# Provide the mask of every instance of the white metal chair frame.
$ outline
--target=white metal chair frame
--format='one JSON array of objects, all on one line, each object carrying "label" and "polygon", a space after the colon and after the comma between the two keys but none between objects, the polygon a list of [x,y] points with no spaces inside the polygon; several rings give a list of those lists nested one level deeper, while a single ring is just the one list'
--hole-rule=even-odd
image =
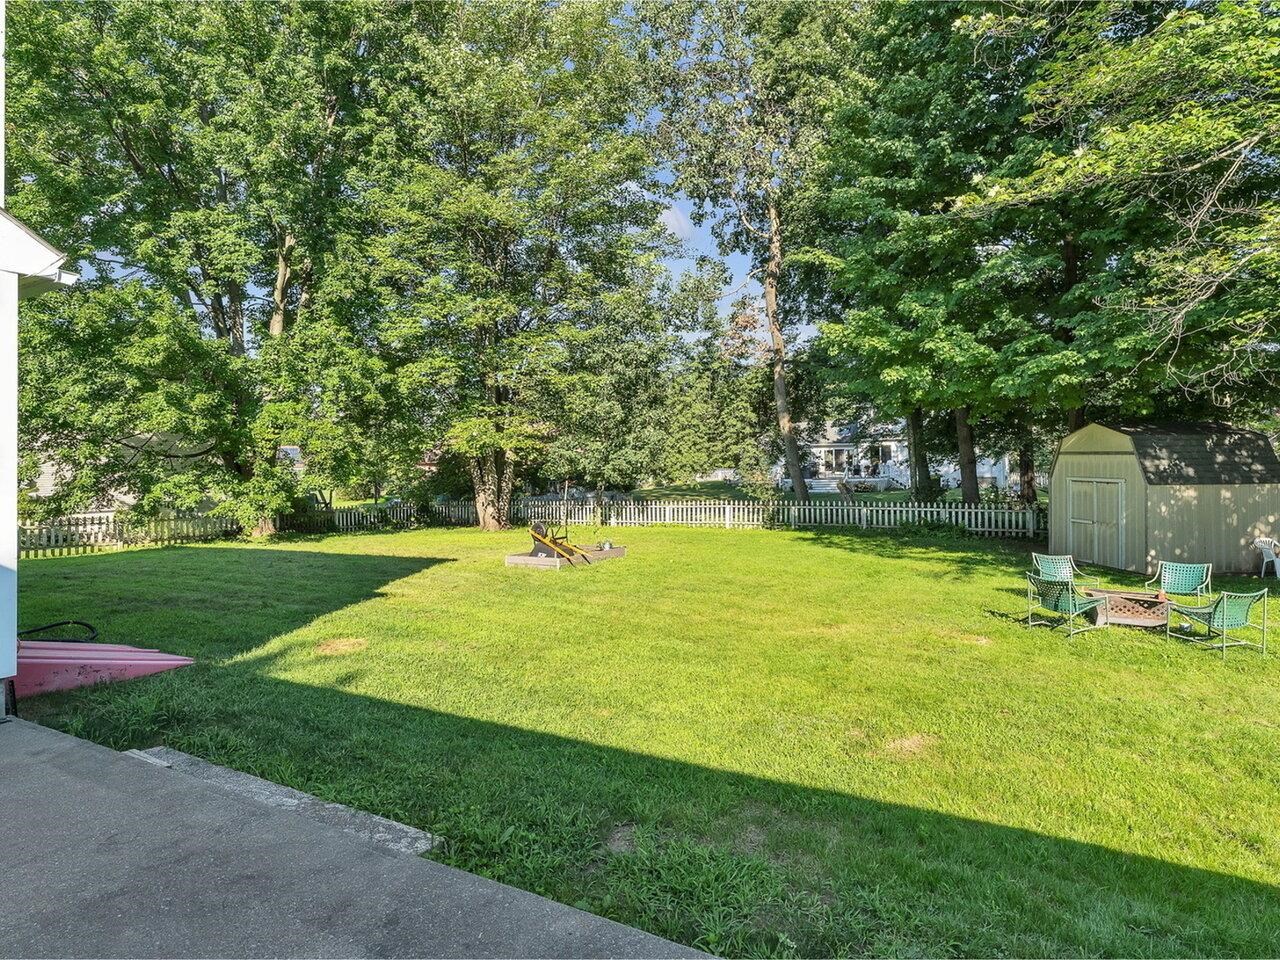
[{"label": "white metal chair frame", "polygon": [[1280,558],[1277,554],[1280,544],[1274,538],[1260,537],[1253,542],[1254,547],[1261,552],[1262,558],[1259,576],[1265,579],[1267,563],[1272,564],[1273,575],[1280,580]]}]

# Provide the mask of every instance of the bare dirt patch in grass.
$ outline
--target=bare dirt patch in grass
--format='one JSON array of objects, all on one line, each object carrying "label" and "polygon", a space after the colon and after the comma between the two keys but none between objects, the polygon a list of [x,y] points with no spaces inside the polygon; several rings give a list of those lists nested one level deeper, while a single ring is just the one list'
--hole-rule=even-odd
[{"label": "bare dirt patch in grass", "polygon": [[883,749],[883,754],[896,759],[911,759],[926,753],[938,742],[938,738],[930,734],[916,733],[887,742]]},{"label": "bare dirt patch in grass", "polygon": [[367,648],[368,640],[364,638],[352,637],[346,637],[332,639],[317,645],[316,652],[323,656],[339,656],[359,652]]},{"label": "bare dirt patch in grass", "polygon": [[767,837],[765,830],[757,824],[748,824],[738,835],[736,845],[740,852],[755,855],[760,855],[764,849]]},{"label": "bare dirt patch in grass", "polygon": [[617,825],[610,833],[605,842],[606,847],[611,854],[624,854],[634,852],[636,828],[634,824],[627,823]]}]

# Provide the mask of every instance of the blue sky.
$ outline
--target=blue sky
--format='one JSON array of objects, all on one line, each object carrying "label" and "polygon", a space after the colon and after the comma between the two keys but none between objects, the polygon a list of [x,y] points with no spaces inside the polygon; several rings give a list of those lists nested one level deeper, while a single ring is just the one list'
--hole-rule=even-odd
[{"label": "blue sky", "polygon": [[721,309],[728,309],[731,301],[744,293],[758,293],[759,285],[754,281],[743,287],[744,279],[750,270],[750,260],[742,253],[734,253],[722,258],[710,230],[710,224],[696,225],[691,220],[692,202],[684,197],[678,197],[662,214],[661,221],[676,238],[683,242],[686,248],[685,255],[669,258],[666,262],[674,274],[691,269],[697,257],[708,256],[723,259],[727,264],[732,275],[732,279],[721,302]]}]

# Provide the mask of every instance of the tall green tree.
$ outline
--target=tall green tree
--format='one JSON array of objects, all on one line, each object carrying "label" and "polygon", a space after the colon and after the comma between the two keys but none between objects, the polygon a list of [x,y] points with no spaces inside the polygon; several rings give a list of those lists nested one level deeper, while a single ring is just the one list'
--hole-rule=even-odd
[{"label": "tall green tree", "polygon": [[661,130],[675,176],[675,187],[694,200],[694,220],[711,223],[723,250],[748,253],[762,289],[764,326],[771,352],[771,374],[777,421],[789,477],[798,497],[807,499],[788,382],[788,338],[803,319],[797,305],[787,300],[787,244],[804,207],[800,199],[808,185],[834,109],[844,88],[859,82],[852,40],[856,27],[856,8],[848,4],[816,4],[785,0],[754,2],[747,0],[664,0],[639,6],[641,19],[652,41],[656,81],[663,95]]},{"label": "tall green tree", "polygon": [[639,262],[632,284],[602,296],[596,321],[566,341],[565,374],[548,383],[541,401],[549,434],[546,451],[538,470],[545,479],[571,479],[599,492],[606,488],[629,489],[655,478],[661,458],[663,437],[668,425],[664,417],[669,392],[670,362],[676,345],[664,314],[667,304],[665,270],[655,262]]},{"label": "tall green tree", "polygon": [[615,3],[485,3],[414,7],[401,25],[414,37],[379,110],[385,120],[371,172],[368,215],[379,231],[369,246],[372,278],[380,299],[381,334],[404,361],[399,377],[407,392],[421,390],[441,414],[437,426],[446,451],[464,457],[472,478],[480,524],[488,530],[505,526],[519,473],[538,466],[557,431],[547,412],[575,378],[581,344],[611,322],[613,300],[631,289],[660,236],[640,61]]},{"label": "tall green tree", "polygon": [[867,82],[844,90],[825,151],[821,217],[813,218],[812,249],[804,257],[829,269],[818,281],[831,283],[843,315],[823,326],[820,348],[832,359],[840,389],[871,401],[883,415],[904,417],[913,454],[913,484],[922,495],[929,485],[923,426],[930,412],[945,411],[954,424],[965,500],[978,500],[974,421],[1002,406],[992,387],[1003,332],[968,282],[980,269],[990,240],[985,222],[953,215],[954,199],[999,162],[1019,127],[1020,100],[976,58],[974,40],[952,28],[959,9],[945,4],[868,3],[858,41]]},{"label": "tall green tree", "polygon": [[[1057,133],[1026,148],[968,200],[968,210],[1025,222],[1070,208],[1092,210],[1092,241],[1075,245],[1095,255],[1071,257],[1066,264],[1079,287],[1080,322],[1072,324],[1071,340],[1113,358],[1113,380],[1132,385],[1127,397],[1094,380],[1081,387],[1143,412],[1152,412],[1152,400],[1165,407],[1207,402],[1246,415],[1276,382],[1280,265],[1275,240],[1280,224],[1280,23],[1270,3],[1217,2],[1138,5],[1109,2],[1074,6],[1035,4],[970,19],[969,28],[991,46],[1016,58],[1029,48],[1039,51],[1041,66],[1028,91],[1030,128]],[[1011,275],[1027,263],[1028,244],[1014,242],[998,268]]]},{"label": "tall green tree", "polygon": [[[371,390],[366,330],[353,320],[351,291],[331,269],[341,258],[353,197],[350,173],[368,138],[367,112],[379,65],[396,61],[384,49],[397,35],[373,3],[283,3],[75,2],[53,5],[18,0],[9,5],[9,138],[13,208],[88,266],[81,289],[24,313],[24,453],[52,459],[71,474],[68,490],[121,483],[150,499],[164,500],[157,476],[189,489],[198,484],[251,525],[287,508],[296,490],[294,472],[277,457],[278,446],[303,423],[320,419],[355,438],[362,426],[336,393]],[[94,397],[107,362],[138,372],[133,377],[109,375],[121,392],[105,407],[44,404],[40,396]],[[38,356],[38,344],[54,344],[65,333],[70,342],[55,346],[80,360],[54,369]],[[171,456],[174,445],[190,454],[185,469]],[[318,366],[330,372],[326,382],[315,379]]]},{"label": "tall green tree", "polygon": [[773,407],[771,356],[757,337],[758,321],[749,311],[734,311],[727,317],[720,315],[716,296],[695,326],[682,326],[682,339],[669,377],[663,416],[665,427],[660,464],[661,480],[683,484],[718,469],[735,470],[743,487],[762,495],[775,489],[771,469],[781,456]]}]

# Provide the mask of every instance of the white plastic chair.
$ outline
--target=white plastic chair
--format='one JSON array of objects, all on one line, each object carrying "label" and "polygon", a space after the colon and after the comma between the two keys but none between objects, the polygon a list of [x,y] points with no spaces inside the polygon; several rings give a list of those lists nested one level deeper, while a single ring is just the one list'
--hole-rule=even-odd
[{"label": "white plastic chair", "polygon": [[1274,576],[1280,580],[1280,557],[1276,556],[1280,546],[1274,538],[1256,538],[1253,545],[1262,553],[1262,559],[1259,577],[1265,577],[1267,563],[1272,565]]}]

